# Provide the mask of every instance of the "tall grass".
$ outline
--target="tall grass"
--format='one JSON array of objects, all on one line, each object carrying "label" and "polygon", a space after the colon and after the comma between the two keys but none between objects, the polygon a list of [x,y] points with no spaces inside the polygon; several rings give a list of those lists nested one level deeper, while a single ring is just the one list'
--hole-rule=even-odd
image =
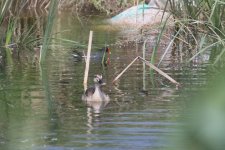
[{"label": "tall grass", "polygon": [[15,25],[15,21],[13,19],[9,19],[8,26],[6,33],[5,47],[7,48],[5,48],[6,52],[6,56],[8,64],[12,65],[11,64],[13,63],[11,55],[12,55],[11,49],[8,48],[11,42],[12,36],[14,29]]},{"label": "tall grass", "polygon": [[[192,53],[194,53],[190,60],[191,61],[197,57],[198,55],[203,53],[209,50],[211,51],[211,58],[214,64],[218,62],[223,55],[225,51],[221,47],[225,46],[225,2],[222,0],[194,0],[190,1],[184,0],[178,3],[174,0],[168,0],[172,4],[171,11],[174,17],[176,26],[178,31],[182,27],[182,31],[179,34],[179,38],[189,44],[189,47],[192,47]],[[208,39],[203,41],[203,38]],[[221,48],[214,48],[219,47]]]},{"label": "tall grass", "polygon": [[52,30],[54,23],[54,21],[56,13],[58,6],[57,8],[58,4],[58,0],[51,0],[49,13],[48,16],[47,24],[45,29],[45,33],[43,39],[43,45],[41,49],[41,52],[40,63],[44,63],[45,61],[46,54],[49,44]]},{"label": "tall grass", "polygon": [[[39,43],[41,35],[37,35],[37,30],[38,30],[42,29],[39,27],[36,29],[34,28],[38,23],[31,26],[25,29],[21,29],[21,27],[24,22],[20,21],[22,19],[18,19],[21,17],[20,15],[22,11],[27,9],[33,7],[34,2],[38,2],[36,6],[42,6],[38,4],[40,4],[50,2],[50,0],[42,0],[38,1],[28,0],[21,1],[17,0],[4,0],[0,2],[0,24],[1,32],[5,33],[1,33],[3,41],[0,45],[0,46],[4,47],[8,47],[5,49],[7,55],[6,59],[8,60],[12,60],[11,55],[12,55],[10,47],[13,45],[19,46],[26,47],[29,45],[38,45],[34,43]],[[58,6],[58,0],[52,1],[54,0],[52,0],[49,7],[49,13],[46,27],[44,32],[43,41],[42,40],[43,47],[41,55],[41,60],[42,62],[45,57],[46,53],[46,50],[48,46],[51,33],[51,29],[53,26],[53,22]],[[42,34],[42,31],[38,31],[38,33]],[[6,62],[10,62],[12,61],[8,61]]]},{"label": "tall grass", "polygon": [[11,42],[12,37],[14,30],[15,26],[15,22],[14,18],[11,18],[10,16],[8,23],[7,27],[8,25],[8,27],[6,31],[6,35],[5,46],[8,47],[8,46]]},{"label": "tall grass", "polygon": [[[7,10],[10,8],[11,2],[10,0],[4,0],[0,2],[0,28],[2,28],[2,26],[4,19],[6,16]],[[5,42],[4,44],[7,45],[8,45],[11,39],[13,31],[14,25],[14,24],[10,18],[10,22],[9,20],[7,27],[8,26],[5,33],[6,35],[5,34],[6,38],[5,36]],[[11,53],[10,49],[6,48],[5,50],[6,54],[6,59],[8,63],[8,64],[12,64],[12,60]],[[2,46],[3,44],[3,43],[0,43]]]},{"label": "tall grass", "polygon": [[7,10],[9,10],[9,9],[11,5],[11,0],[2,0],[0,3],[0,12],[1,10],[0,15],[0,25],[1,25],[6,14]]}]

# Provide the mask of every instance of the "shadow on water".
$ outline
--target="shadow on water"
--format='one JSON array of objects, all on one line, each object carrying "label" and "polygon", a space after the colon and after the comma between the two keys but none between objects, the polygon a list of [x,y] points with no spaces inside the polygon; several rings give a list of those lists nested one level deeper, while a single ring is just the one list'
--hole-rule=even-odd
[{"label": "shadow on water", "polygon": [[[111,61],[109,66],[105,67],[101,67],[101,59],[95,56],[91,61],[91,65],[89,77],[89,85],[93,84],[92,79],[94,75],[102,73],[104,79],[107,84],[103,90],[109,95],[111,100],[108,104],[102,103],[84,103],[80,100],[83,93],[83,84],[84,60],[78,61],[74,61],[72,55],[74,49],[82,51],[87,49],[81,46],[87,44],[89,30],[94,28],[93,54],[99,55],[98,49],[105,46],[113,43],[119,39],[120,34],[103,30],[97,27],[102,18],[91,18],[83,20],[82,24],[75,18],[67,13],[60,12],[55,24],[53,38],[51,46],[48,52],[46,66],[41,67],[29,60],[36,53],[32,51],[23,52],[21,49],[20,59],[13,59],[13,65],[8,65],[0,70],[0,134],[0,149],[8,150],[15,149],[19,150],[30,149],[40,150],[43,149],[55,149],[59,150],[72,149],[127,149],[131,150],[142,149],[160,149],[168,147],[169,144],[167,138],[173,136],[176,128],[179,124],[177,120],[184,105],[183,98],[173,85],[163,78],[156,75],[153,83],[149,76],[149,71],[146,66],[143,72],[143,64],[138,62],[113,86],[111,82],[117,74],[125,68],[137,55],[141,55],[141,48],[131,47],[125,48],[111,47]],[[160,68],[188,87],[185,91],[195,91],[194,86],[204,84],[206,77],[207,68],[194,65],[180,67],[174,59],[175,55],[169,55]],[[68,43],[59,39],[68,39],[73,40],[75,44]],[[146,58],[150,58],[151,48],[151,44],[147,50],[147,54]],[[41,26],[45,23],[39,22]],[[25,29],[22,26],[20,30]]]}]

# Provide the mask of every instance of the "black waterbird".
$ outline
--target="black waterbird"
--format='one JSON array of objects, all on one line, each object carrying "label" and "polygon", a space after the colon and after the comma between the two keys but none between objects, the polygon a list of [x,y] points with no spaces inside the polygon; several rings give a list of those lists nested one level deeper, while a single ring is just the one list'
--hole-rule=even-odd
[{"label": "black waterbird", "polygon": [[[95,60],[99,60],[99,58],[102,62],[102,64],[106,66],[110,64],[110,56],[111,52],[109,47],[107,45],[105,48],[104,46],[101,50],[100,48],[100,52],[94,53],[95,54],[91,55],[91,59],[92,57]],[[80,61],[84,58],[85,58],[87,57],[83,54],[85,53],[83,53],[78,50],[73,50],[73,51],[72,55],[75,62],[79,62]]]}]

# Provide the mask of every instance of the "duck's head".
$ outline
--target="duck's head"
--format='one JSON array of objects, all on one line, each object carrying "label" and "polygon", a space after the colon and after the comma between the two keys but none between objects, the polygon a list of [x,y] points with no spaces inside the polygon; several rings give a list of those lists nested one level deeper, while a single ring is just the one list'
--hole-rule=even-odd
[{"label": "duck's head", "polygon": [[111,54],[111,52],[109,47],[108,45],[105,49],[105,52]]},{"label": "duck's head", "polygon": [[102,77],[102,75],[98,75],[98,74],[94,76],[94,82],[95,84],[104,85]]}]

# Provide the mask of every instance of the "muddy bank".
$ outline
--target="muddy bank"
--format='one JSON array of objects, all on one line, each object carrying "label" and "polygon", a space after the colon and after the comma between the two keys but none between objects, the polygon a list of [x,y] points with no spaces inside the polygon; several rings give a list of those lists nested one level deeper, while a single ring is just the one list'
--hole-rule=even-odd
[{"label": "muddy bank", "polygon": [[[128,2],[113,0],[60,0],[58,4],[58,9],[61,10],[69,10],[72,12],[77,12],[81,13],[90,14],[94,12],[103,13],[105,13],[109,15],[115,14],[131,6],[132,4],[132,2]],[[18,1],[20,0],[15,0],[11,3],[10,10],[12,12],[14,12],[14,10],[20,10],[17,8],[30,9],[28,10],[41,9],[47,9],[47,11],[50,7],[50,0],[28,0],[24,2]]]}]

